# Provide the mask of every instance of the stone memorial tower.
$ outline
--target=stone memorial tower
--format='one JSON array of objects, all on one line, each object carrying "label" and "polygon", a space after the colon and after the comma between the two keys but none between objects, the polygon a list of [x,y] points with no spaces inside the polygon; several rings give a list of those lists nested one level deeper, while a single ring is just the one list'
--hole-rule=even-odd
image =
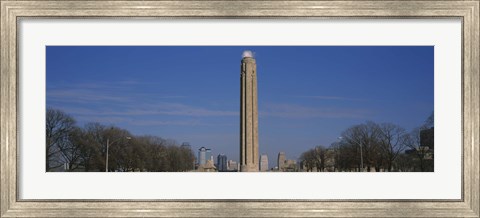
[{"label": "stone memorial tower", "polygon": [[240,172],[255,172],[259,171],[258,139],[258,122],[257,89],[256,62],[251,51],[244,51],[242,60],[241,61],[241,71],[240,114]]}]

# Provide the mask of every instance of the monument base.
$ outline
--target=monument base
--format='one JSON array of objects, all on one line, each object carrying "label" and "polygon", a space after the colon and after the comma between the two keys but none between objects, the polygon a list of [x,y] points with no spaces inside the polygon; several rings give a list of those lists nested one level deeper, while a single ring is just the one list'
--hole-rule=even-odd
[{"label": "monument base", "polygon": [[258,166],[254,165],[241,165],[240,170],[240,172],[259,172],[259,166],[257,165]]}]

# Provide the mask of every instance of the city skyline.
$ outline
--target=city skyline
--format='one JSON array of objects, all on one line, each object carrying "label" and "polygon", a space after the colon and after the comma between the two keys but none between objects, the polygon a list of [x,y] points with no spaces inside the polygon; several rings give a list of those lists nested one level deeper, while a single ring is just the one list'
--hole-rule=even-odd
[{"label": "city skyline", "polygon": [[[157,47],[113,46],[109,47],[95,46],[47,46],[47,106],[60,109],[76,118],[80,125],[90,122],[119,126],[139,135],[147,134],[175,140],[179,143],[190,142],[195,153],[201,147],[211,147],[214,156],[224,154],[230,159],[238,161],[239,85],[239,66],[242,51],[251,50],[255,52],[258,68],[259,152],[273,158],[280,152],[285,152],[287,159],[297,159],[302,152],[317,145],[330,146],[347,127],[368,121],[396,123],[408,130],[421,125],[433,110],[433,46],[400,46],[396,47],[380,46],[373,47],[365,46],[314,46],[302,47],[278,46],[274,47],[256,46],[161,46]],[[277,165],[275,159],[269,158],[270,168]]]}]

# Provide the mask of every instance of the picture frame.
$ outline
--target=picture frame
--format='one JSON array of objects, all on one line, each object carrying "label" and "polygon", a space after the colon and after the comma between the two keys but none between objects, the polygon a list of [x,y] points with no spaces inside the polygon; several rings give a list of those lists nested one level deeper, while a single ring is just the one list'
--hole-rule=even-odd
[{"label": "picture frame", "polygon": [[[19,1],[1,0],[1,42],[0,141],[0,171],[1,217],[27,216],[32,217],[124,217],[158,217],[163,216],[202,217],[266,217],[295,216],[299,217],[338,216],[399,217],[399,216],[414,217],[478,217],[480,213],[479,200],[480,176],[479,159],[480,131],[479,127],[480,117],[479,105],[480,101],[479,44],[479,1],[300,1],[82,1]],[[254,18],[340,18],[431,18],[438,19],[455,17],[462,19],[462,127],[462,148],[463,152],[462,173],[462,200],[334,200],[296,200],[292,199],[278,200],[114,200],[23,200],[18,198],[18,159],[21,155],[18,148],[19,135],[18,120],[20,116],[18,89],[19,85],[18,62],[18,20],[28,17],[109,18],[161,17],[198,19],[205,18],[237,18],[241,19]]]}]

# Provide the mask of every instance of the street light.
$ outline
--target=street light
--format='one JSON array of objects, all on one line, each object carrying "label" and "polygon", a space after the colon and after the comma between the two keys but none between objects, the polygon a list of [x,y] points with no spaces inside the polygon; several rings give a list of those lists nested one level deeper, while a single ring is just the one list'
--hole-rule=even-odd
[{"label": "street light", "polygon": [[364,169],[363,164],[363,154],[362,150],[363,150],[362,148],[362,144],[357,142],[357,143],[360,147],[360,151],[361,163],[361,171],[365,170]]},{"label": "street light", "polygon": [[[120,138],[114,141],[110,144],[109,142],[109,138],[107,138],[106,147],[106,165],[105,172],[108,172],[108,160],[109,146],[114,143],[120,140],[121,139],[123,138]],[[125,139],[129,140],[132,138],[130,137],[125,137]]]}]

